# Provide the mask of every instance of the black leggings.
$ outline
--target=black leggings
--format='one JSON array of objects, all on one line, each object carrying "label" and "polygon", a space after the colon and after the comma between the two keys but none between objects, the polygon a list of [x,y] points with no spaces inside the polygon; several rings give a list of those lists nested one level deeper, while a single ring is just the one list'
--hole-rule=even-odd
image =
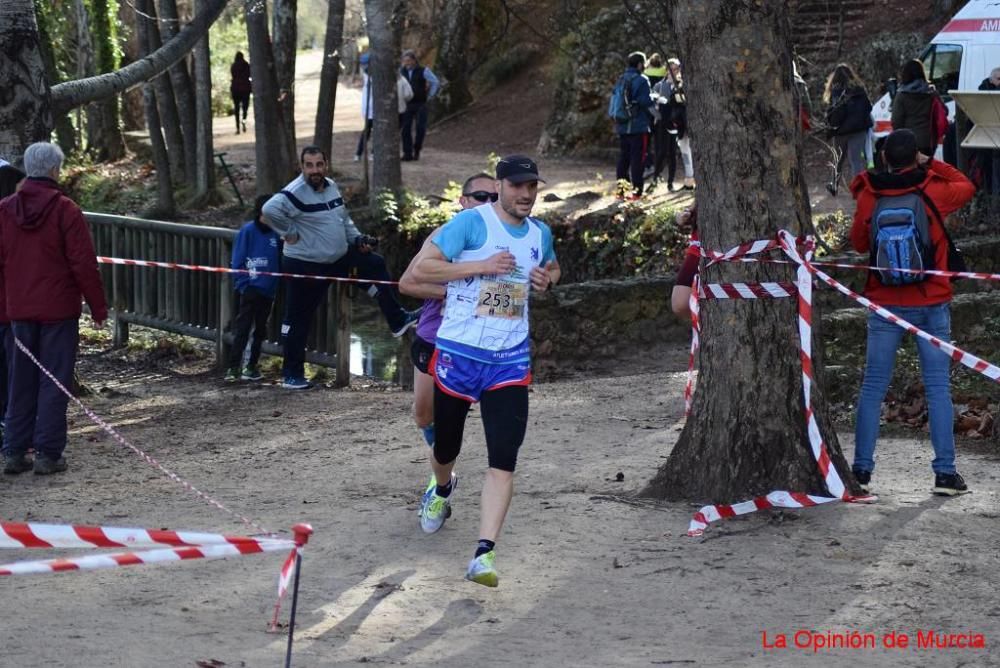
[{"label": "black leggings", "polygon": [[[489,467],[511,472],[515,469],[518,451],[523,442],[526,431],[528,412],[528,386],[510,386],[483,393],[480,399],[480,410],[486,439]],[[471,402],[447,394],[435,385],[434,402],[434,417],[435,435],[434,456],[439,464],[448,464],[457,459],[461,449],[465,423]]]}]

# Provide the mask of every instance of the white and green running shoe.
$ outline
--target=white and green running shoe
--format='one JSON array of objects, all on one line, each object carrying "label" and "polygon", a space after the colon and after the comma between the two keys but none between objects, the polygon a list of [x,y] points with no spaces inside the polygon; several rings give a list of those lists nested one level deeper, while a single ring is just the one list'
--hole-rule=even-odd
[{"label": "white and green running shoe", "polygon": [[[423,495],[419,514],[421,527],[424,532],[429,534],[437,532],[443,525],[445,521],[451,514],[450,496],[447,498],[439,496],[436,492],[437,485],[433,475]],[[453,495],[457,486],[457,476],[452,472],[451,481]]]},{"label": "white and green running shoe", "polygon": [[489,587],[498,587],[498,576],[495,566],[495,550],[492,550],[471,560],[466,575],[466,579],[479,584]]}]

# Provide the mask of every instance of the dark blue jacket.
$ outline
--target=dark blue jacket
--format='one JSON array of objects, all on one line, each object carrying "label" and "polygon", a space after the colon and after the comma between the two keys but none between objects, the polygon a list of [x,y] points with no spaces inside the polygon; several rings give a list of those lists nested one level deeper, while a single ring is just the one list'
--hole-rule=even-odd
[{"label": "dark blue jacket", "polygon": [[628,123],[616,123],[615,129],[617,134],[644,134],[649,132],[651,127],[651,108],[653,104],[651,97],[651,88],[648,80],[645,75],[640,74],[636,68],[629,67],[625,69],[624,77],[629,88],[629,101],[634,104],[637,112]]},{"label": "dark blue jacket", "polygon": [[[271,272],[279,272],[279,238],[276,232],[260,225],[253,220],[242,226],[233,245],[231,268]],[[276,293],[279,279],[275,277],[241,273],[236,273],[234,277],[234,286],[236,291],[242,294],[250,287],[272,299]]]}]

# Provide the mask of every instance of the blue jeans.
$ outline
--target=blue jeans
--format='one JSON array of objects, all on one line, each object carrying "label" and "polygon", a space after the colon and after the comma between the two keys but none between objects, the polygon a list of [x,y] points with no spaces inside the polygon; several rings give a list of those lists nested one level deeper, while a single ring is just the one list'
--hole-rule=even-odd
[{"label": "blue jeans", "polygon": [[[881,406],[893,373],[896,352],[906,331],[871,312],[868,318],[866,365],[857,408],[854,469],[871,472],[874,468],[874,453],[879,430]],[[955,455],[953,429],[953,409],[949,382],[950,356],[921,338],[917,338],[917,346],[929,413],[930,435],[935,455],[931,466],[935,473],[955,473]],[[950,304],[918,307],[886,307],[893,313],[926,332],[944,341],[950,341]]]}]

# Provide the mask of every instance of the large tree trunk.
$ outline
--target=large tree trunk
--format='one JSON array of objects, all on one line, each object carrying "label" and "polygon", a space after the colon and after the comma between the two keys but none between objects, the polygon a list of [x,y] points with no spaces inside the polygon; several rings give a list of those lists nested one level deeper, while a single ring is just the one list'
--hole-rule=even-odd
[{"label": "large tree trunk", "polygon": [[443,118],[467,106],[473,100],[469,87],[469,49],[473,18],[475,14],[475,0],[452,0],[445,4],[441,22],[438,44],[438,53],[435,63],[435,69],[443,81],[433,107],[436,118]]},{"label": "large tree trunk", "polygon": [[[88,128],[88,150],[99,161],[120,160],[125,154],[125,146],[121,128],[120,100],[118,95],[113,95],[87,106]],[[117,43],[117,25],[118,3],[114,0],[90,0],[92,13],[91,22],[93,37],[95,70],[99,75],[116,71],[120,64]]]},{"label": "large tree trunk", "polygon": [[[192,83],[186,59],[180,59],[169,68],[169,76],[176,103],[184,147],[185,171],[189,185],[194,183],[197,167],[196,159],[197,153],[196,135],[197,131],[197,114]],[[159,0],[159,32],[163,41],[170,41],[179,31],[179,18],[176,0]]]},{"label": "large tree trunk", "polygon": [[[56,64],[56,59],[53,47],[52,26],[48,25],[46,12],[35,12],[38,31],[38,42],[45,71],[45,78],[47,82],[59,82],[59,74]],[[77,147],[77,134],[69,115],[64,113],[55,117],[55,126],[56,140],[66,154],[75,151]]]},{"label": "large tree trunk", "polygon": [[13,163],[19,161],[25,148],[31,143],[47,139],[53,126],[52,112],[32,0],[4,0],[0,6],[0,89],[5,92],[0,96],[0,154]]},{"label": "large tree trunk", "polygon": [[319,96],[317,107],[313,143],[321,148],[328,157],[332,156],[332,140],[337,88],[339,79],[345,12],[345,0],[329,0],[324,50],[324,58],[321,71]]},{"label": "large tree trunk", "polygon": [[[698,196],[699,237],[705,249],[725,250],[750,240],[773,238],[781,228],[797,233],[809,219],[809,203],[800,196],[801,170],[786,3],[781,0],[679,0],[670,4],[672,32],[684,63],[690,130],[699,175]],[[656,496],[722,503],[743,500],[778,489],[825,494],[826,487],[810,448],[803,396],[795,298],[702,301],[700,370],[692,414],[670,456],[645,492]],[[771,264],[720,263],[703,271],[705,283],[794,281],[793,268]],[[847,484],[854,485],[828,417],[825,399],[814,385],[812,400],[819,427],[835,466]]]},{"label": "large tree trunk", "polygon": [[402,181],[399,151],[400,139],[398,116],[398,102],[396,85],[403,13],[402,0],[366,0],[365,5],[371,49],[371,59],[367,68],[371,81],[373,112],[373,128],[372,135],[374,159],[370,196],[372,203],[379,194],[386,192],[398,193],[401,189]]},{"label": "large tree trunk", "polygon": [[[148,129],[152,153],[157,174],[157,204],[146,211],[144,215],[160,218],[172,218],[176,212],[170,162],[166,145],[161,130],[161,124],[156,97],[155,86],[151,81],[143,84],[143,99],[146,124]],[[137,14],[136,19],[136,29],[139,39],[140,49],[147,54],[151,52],[150,46],[152,41],[151,33],[158,31],[155,23]],[[145,11],[145,6],[152,5],[149,0],[140,0],[139,11]]]},{"label": "large tree trunk", "polygon": [[295,98],[295,62],[297,46],[296,0],[273,0],[273,52],[275,71],[278,87],[278,95],[282,116],[284,132],[284,139],[288,146],[287,151],[293,155],[297,153],[296,142],[294,96]]},{"label": "large tree trunk", "polygon": [[[187,183],[190,176],[186,171],[185,146],[180,124],[180,118],[169,76],[162,74],[151,79],[155,94],[159,117],[170,161],[172,176],[180,183]],[[145,16],[138,16],[138,20],[147,22],[145,51],[151,54],[162,46],[154,0],[137,0],[137,5]]]},{"label": "large tree trunk", "polygon": [[290,158],[283,132],[277,131],[282,127],[281,112],[278,100],[278,90],[269,35],[265,0],[245,0],[245,16],[247,29],[253,90],[256,171],[256,188],[258,195],[276,192],[284,186],[294,172],[294,163]]},{"label": "large tree trunk", "polygon": [[[212,95],[211,68],[209,37],[207,33],[196,45],[194,51],[194,62],[196,97],[196,177],[195,181],[197,198],[203,198],[214,189],[215,183],[213,135],[213,118],[211,105]],[[204,0],[196,0],[196,8],[202,4]]]},{"label": "large tree trunk", "polygon": [[[84,0],[75,0],[74,7],[74,17],[76,37],[76,75],[78,80],[95,75],[93,49],[91,37],[90,19],[87,6]],[[90,120],[89,116],[85,119],[83,114],[85,109],[81,107],[76,110],[76,126],[82,130],[86,127],[87,144],[86,149],[90,147],[90,139],[93,133],[90,127]]]}]

